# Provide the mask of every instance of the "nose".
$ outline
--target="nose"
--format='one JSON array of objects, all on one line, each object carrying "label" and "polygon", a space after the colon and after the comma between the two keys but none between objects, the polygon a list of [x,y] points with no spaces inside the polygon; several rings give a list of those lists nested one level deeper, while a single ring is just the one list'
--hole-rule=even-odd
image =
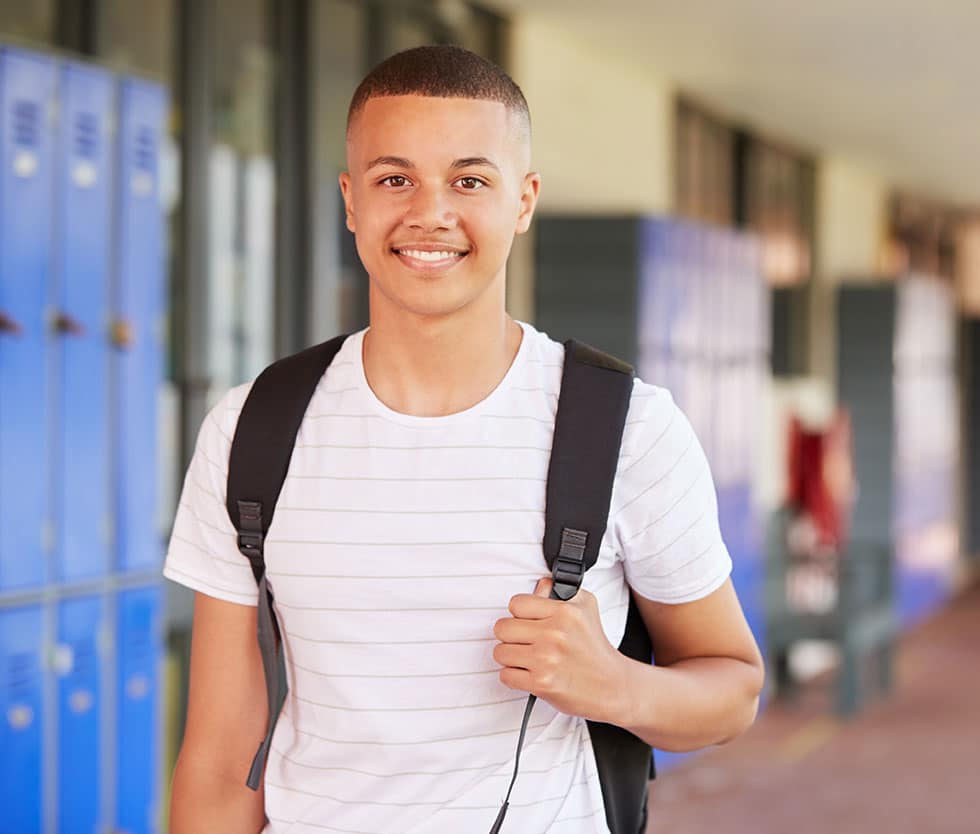
[{"label": "nose", "polygon": [[427,232],[452,229],[456,226],[457,218],[451,199],[441,188],[429,186],[419,185],[415,190],[407,212],[404,218],[405,225],[416,230]]}]

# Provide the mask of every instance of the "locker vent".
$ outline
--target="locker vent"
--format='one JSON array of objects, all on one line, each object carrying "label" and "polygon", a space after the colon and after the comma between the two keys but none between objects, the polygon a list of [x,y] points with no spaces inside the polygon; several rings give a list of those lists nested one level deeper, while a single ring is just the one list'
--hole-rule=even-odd
[{"label": "locker vent", "polygon": [[91,113],[78,113],[75,120],[74,155],[85,159],[95,159],[98,148],[98,121],[95,115]]},{"label": "locker vent", "polygon": [[134,172],[131,178],[131,190],[136,197],[143,198],[151,196],[154,192],[154,182],[156,151],[156,139],[151,128],[145,126],[136,128],[133,145],[133,164]]},{"label": "locker vent", "polygon": [[12,693],[17,693],[31,688],[37,675],[35,656],[30,653],[12,653],[8,658],[6,678],[7,682],[7,689]]},{"label": "locker vent", "polygon": [[40,112],[40,107],[37,102],[25,100],[14,101],[13,110],[13,136],[15,145],[33,148],[39,144]]},{"label": "locker vent", "polygon": [[155,137],[153,129],[149,127],[142,127],[137,130],[134,145],[134,163],[137,170],[152,174],[154,169],[155,149]]}]

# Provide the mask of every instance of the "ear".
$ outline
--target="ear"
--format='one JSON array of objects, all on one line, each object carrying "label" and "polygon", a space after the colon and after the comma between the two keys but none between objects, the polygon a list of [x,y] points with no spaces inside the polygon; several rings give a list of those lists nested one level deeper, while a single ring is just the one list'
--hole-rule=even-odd
[{"label": "ear", "polygon": [[355,232],[355,226],[352,187],[351,176],[346,172],[342,172],[339,176],[339,183],[345,206],[345,213],[346,225],[350,232]]},{"label": "ear", "polygon": [[516,234],[522,234],[528,231],[540,192],[541,178],[538,173],[532,172],[526,175],[523,182],[520,199],[520,211],[517,219]]}]

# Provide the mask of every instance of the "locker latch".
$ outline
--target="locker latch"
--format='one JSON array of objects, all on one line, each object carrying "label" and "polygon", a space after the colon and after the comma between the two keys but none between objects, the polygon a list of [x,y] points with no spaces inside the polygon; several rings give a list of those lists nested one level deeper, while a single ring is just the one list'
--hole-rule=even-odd
[{"label": "locker latch", "polygon": [[0,310],[0,333],[5,333],[13,335],[19,335],[23,332],[21,325],[5,313]]},{"label": "locker latch", "polygon": [[111,339],[113,344],[119,348],[126,349],[131,348],[135,341],[135,337],[132,326],[129,322],[122,320],[117,320],[112,323],[111,330]]},{"label": "locker latch", "polygon": [[54,319],[54,328],[56,332],[66,335],[77,336],[84,335],[85,329],[81,322],[66,313],[58,313]]}]

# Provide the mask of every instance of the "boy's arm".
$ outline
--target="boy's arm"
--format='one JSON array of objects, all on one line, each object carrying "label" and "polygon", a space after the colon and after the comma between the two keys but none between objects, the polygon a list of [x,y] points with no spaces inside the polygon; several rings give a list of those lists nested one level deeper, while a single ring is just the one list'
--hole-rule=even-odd
[{"label": "boy's arm", "polygon": [[266,731],[268,710],[262,665],[256,635],[257,609],[253,606],[235,604],[197,593],[195,597],[187,723],[173,779],[170,821],[170,834],[258,834],[265,824],[264,789],[253,792],[245,784],[252,760]]},{"label": "boy's arm", "polygon": [[661,750],[686,751],[729,741],[744,732],[754,721],[764,680],[764,666],[758,646],[746,622],[730,579],[718,589],[700,600],[678,604],[657,603],[633,594],[653,644],[657,666],[651,666],[624,658],[618,690],[621,697],[611,699],[612,714],[607,720],[629,730]]},{"label": "boy's arm", "polygon": [[505,685],[536,694],[563,712],[625,727],[659,750],[688,751],[728,741],[747,729],[755,717],[764,675],[760,652],[746,623],[730,580],[703,599],[679,604],[656,603],[635,595],[636,602],[651,636],[658,665],[654,667],[625,657],[610,644],[603,631],[595,597],[583,588],[569,603],[549,599],[551,578],[540,580],[534,594],[515,595],[510,604],[511,617],[498,621],[494,630],[500,642],[493,655],[503,667],[499,677]]}]

